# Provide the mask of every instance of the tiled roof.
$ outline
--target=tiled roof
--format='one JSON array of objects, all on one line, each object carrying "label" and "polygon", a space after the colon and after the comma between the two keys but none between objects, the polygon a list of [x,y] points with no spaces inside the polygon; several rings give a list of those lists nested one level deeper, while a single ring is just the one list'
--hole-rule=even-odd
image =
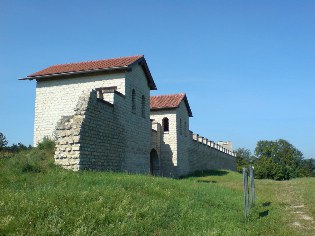
[{"label": "tiled roof", "polygon": [[123,57],[110,59],[91,61],[74,63],[64,64],[60,64],[54,65],[30,75],[27,76],[29,77],[42,76],[46,75],[50,75],[63,73],[72,72],[87,71],[104,69],[113,68],[117,68],[126,67],[131,64],[135,62],[141,58],[143,58],[143,54],[138,56]]},{"label": "tiled roof", "polygon": [[20,79],[23,80],[31,80],[35,79],[37,80],[42,80],[48,78],[66,78],[70,78],[70,75],[79,75],[83,74],[99,72],[116,70],[125,69],[129,69],[135,63],[139,63],[143,70],[145,74],[148,81],[148,85],[151,90],[156,90],[156,86],[149,69],[145,59],[143,55],[136,55],[138,56],[133,56],[116,58],[101,60],[82,62],[64,64],[60,64],[54,65],[42,70],[29,75],[25,78]]},{"label": "tiled roof", "polygon": [[150,109],[152,110],[167,109],[178,108],[182,100],[184,100],[185,103],[190,117],[192,117],[192,113],[187,99],[186,94],[182,93],[179,94],[165,95],[151,96],[150,99]]}]

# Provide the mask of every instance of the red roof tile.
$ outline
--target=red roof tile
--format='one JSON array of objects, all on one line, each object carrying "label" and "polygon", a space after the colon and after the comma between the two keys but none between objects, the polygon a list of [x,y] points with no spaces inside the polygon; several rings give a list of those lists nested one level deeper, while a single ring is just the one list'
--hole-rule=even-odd
[{"label": "red roof tile", "polygon": [[97,72],[105,70],[118,69],[126,69],[134,63],[139,63],[141,66],[145,74],[148,81],[148,85],[151,90],[156,90],[156,86],[149,69],[145,59],[143,55],[136,55],[138,56],[133,56],[116,58],[101,60],[82,62],[75,63],[63,64],[54,65],[42,70],[35,73],[29,75],[25,78],[21,78],[20,80],[34,80],[32,79],[41,80],[47,78],[64,78],[69,75],[74,75],[84,73],[90,73]]},{"label": "red roof tile", "polygon": [[28,77],[32,77],[48,75],[49,75],[72,72],[87,71],[103,69],[112,68],[117,68],[126,67],[131,64],[144,57],[142,56],[144,55],[139,55],[137,56],[123,57],[103,60],[91,61],[74,63],[54,65],[30,75],[28,75]]},{"label": "red roof tile", "polygon": [[178,108],[182,100],[184,99],[189,115],[190,116],[192,116],[192,113],[187,99],[186,94],[182,93],[181,94],[163,95],[155,96],[151,96],[150,99],[150,109],[153,110],[165,109]]}]

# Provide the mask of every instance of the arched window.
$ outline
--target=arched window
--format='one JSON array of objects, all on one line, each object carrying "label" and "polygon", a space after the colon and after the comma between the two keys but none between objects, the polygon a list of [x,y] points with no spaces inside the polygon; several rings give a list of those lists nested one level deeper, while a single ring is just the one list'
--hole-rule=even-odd
[{"label": "arched window", "polygon": [[162,123],[163,127],[163,131],[166,132],[170,131],[169,130],[169,120],[166,116],[164,119],[163,117]]},{"label": "arched window", "polygon": [[179,127],[180,131],[180,135],[182,135],[182,119],[180,117],[180,123]]},{"label": "arched window", "polygon": [[143,118],[145,118],[145,97],[146,96],[142,95],[141,108],[141,113]]},{"label": "arched window", "polygon": [[132,89],[132,112],[135,113],[136,111],[136,93],[134,89]]}]

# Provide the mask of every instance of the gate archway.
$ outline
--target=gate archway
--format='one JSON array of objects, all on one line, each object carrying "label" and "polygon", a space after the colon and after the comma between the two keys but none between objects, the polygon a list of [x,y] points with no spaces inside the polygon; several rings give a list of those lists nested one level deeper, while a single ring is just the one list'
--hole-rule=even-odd
[{"label": "gate archway", "polygon": [[150,174],[153,175],[158,175],[160,170],[160,165],[158,155],[156,150],[154,149],[152,149],[150,153]]}]

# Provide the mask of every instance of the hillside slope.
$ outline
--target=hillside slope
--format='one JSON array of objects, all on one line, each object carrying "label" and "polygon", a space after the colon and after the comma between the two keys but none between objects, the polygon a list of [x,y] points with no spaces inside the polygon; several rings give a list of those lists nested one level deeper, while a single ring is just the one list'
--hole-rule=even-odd
[{"label": "hillside slope", "polygon": [[[257,204],[251,211],[249,222],[245,225],[243,218],[243,207],[242,178],[240,174],[223,170],[201,173],[197,176],[178,180],[140,175],[130,175],[123,173],[85,172],[73,172],[63,170],[52,165],[52,147],[45,147],[41,149],[37,148],[17,154],[13,158],[0,159],[0,235],[14,234],[19,235],[57,234],[66,235],[236,235],[312,235],[313,231],[311,221],[307,220],[301,221],[296,225],[295,213],[291,210],[290,205],[296,198],[286,196],[286,188],[292,185],[291,190],[300,197],[299,201],[306,200],[303,204],[308,215],[314,218],[313,194],[302,187],[301,183],[309,182],[307,186],[315,184],[315,178],[303,179],[283,182],[267,181],[256,181],[257,191]],[[296,188],[299,184],[300,189]]]}]

